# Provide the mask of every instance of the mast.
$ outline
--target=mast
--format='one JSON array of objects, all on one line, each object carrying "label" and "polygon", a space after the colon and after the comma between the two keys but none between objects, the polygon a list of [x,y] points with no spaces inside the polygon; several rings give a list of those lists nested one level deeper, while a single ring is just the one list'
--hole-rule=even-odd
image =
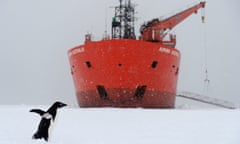
[{"label": "mast", "polygon": [[113,18],[112,19],[112,38],[115,39],[123,39],[121,38],[128,39],[136,39],[135,30],[135,15],[135,8],[131,2],[131,0],[125,0],[123,4],[123,0],[119,0],[120,4],[120,5],[115,7],[115,14]]}]

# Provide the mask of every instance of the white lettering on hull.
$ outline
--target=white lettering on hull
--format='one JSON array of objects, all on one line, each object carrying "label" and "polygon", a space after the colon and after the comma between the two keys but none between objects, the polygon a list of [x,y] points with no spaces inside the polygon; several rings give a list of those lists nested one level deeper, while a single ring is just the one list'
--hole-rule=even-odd
[{"label": "white lettering on hull", "polygon": [[161,53],[170,54],[176,57],[177,57],[181,56],[179,54],[179,52],[178,52],[173,49],[166,48],[162,47],[160,47],[159,50]]},{"label": "white lettering on hull", "polygon": [[79,53],[83,53],[85,51],[84,47],[79,47],[81,48],[77,48],[69,52],[69,57],[70,57]]}]

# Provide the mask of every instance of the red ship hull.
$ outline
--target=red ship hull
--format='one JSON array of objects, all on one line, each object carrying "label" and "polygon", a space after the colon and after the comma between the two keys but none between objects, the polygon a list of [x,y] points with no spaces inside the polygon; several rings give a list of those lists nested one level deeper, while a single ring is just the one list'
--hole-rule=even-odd
[{"label": "red ship hull", "polygon": [[178,77],[180,54],[178,50],[161,44],[136,40],[118,39],[120,40],[104,40],[96,42],[88,42],[83,45],[76,47],[68,51],[71,67],[71,71],[73,78],[78,102],[80,107],[133,107],[156,108],[173,108],[175,103],[176,90]]}]

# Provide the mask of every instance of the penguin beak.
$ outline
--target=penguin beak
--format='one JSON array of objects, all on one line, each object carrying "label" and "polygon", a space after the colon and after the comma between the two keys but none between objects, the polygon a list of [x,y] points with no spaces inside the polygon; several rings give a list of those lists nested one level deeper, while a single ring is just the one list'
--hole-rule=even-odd
[{"label": "penguin beak", "polygon": [[59,107],[64,107],[68,105],[64,103],[60,103]]}]

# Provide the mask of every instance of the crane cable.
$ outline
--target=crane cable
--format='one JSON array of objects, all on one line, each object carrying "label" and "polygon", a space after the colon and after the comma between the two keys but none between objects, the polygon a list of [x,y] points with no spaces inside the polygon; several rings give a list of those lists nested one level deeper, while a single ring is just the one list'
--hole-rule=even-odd
[{"label": "crane cable", "polygon": [[204,87],[205,87],[206,92],[208,92],[210,81],[208,75],[208,59],[207,46],[207,42],[206,35],[207,37],[206,32],[206,25],[204,24],[205,22],[205,8],[203,8],[201,12],[202,13],[201,20],[202,18],[203,28],[203,39],[204,55],[205,71]]}]

